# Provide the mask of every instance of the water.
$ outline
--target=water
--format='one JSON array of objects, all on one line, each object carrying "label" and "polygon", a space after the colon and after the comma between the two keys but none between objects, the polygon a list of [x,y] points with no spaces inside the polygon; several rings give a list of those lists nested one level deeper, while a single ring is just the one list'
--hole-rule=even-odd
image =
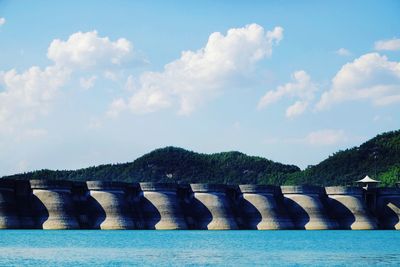
[{"label": "water", "polygon": [[105,266],[149,265],[156,266],[187,265],[232,266],[271,265],[287,266],[316,265],[320,266],[333,265],[337,266],[346,265],[364,266],[377,265],[400,265],[400,231],[126,231],[109,231],[83,230],[71,231],[11,230],[0,230],[0,265],[15,266],[27,265],[32,266]]}]

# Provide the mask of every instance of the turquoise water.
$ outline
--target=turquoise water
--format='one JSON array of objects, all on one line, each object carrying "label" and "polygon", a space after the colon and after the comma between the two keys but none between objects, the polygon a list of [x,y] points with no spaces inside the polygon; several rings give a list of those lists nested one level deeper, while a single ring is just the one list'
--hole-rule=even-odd
[{"label": "turquoise water", "polygon": [[321,266],[332,265],[338,266],[343,265],[368,266],[373,265],[400,265],[400,231],[220,231],[98,231],[94,230],[60,231],[20,230],[1,230],[0,235],[0,265],[15,266],[27,265],[32,266],[90,266],[101,265],[116,266],[139,265],[165,266],[178,265],[217,265],[230,266],[275,265],[286,266],[317,265]]}]

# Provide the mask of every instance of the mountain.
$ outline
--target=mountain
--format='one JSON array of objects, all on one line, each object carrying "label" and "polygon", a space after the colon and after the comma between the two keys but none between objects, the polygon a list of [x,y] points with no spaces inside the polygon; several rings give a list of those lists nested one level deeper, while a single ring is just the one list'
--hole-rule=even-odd
[{"label": "mountain", "polygon": [[355,181],[361,179],[367,174],[375,179],[380,180],[382,185],[393,185],[400,180],[400,130],[380,134],[357,147],[337,152],[315,166],[311,166],[301,172],[289,175],[284,184],[305,184],[328,185],[350,185]]},{"label": "mountain", "polygon": [[311,184],[324,186],[333,185],[350,185],[367,175],[382,181],[381,185],[393,185],[400,180],[400,130],[381,134],[357,147],[335,153],[323,161],[302,171],[297,166],[278,163],[261,157],[249,156],[239,152],[226,152],[211,154],[202,154],[174,147],[168,147],[155,150],[129,163],[101,165],[72,171],[60,170],[55,171],[49,170],[43,170],[9,176],[2,178],[21,179],[61,179],[82,181],[87,180],[108,180],[130,182],[148,181],[153,182],[198,183],[220,183],[229,184],[252,183],[282,185],[280,184],[292,185]]},{"label": "mountain", "polygon": [[259,157],[249,156],[239,152],[225,152],[213,154],[201,154],[174,147],[168,147],[155,150],[141,157],[130,163],[101,165],[73,171],[61,171],[43,170],[20,174],[13,175],[3,178],[20,179],[52,179],[59,180],[61,179],[82,181],[87,180],[108,180],[130,182],[137,182],[141,181],[158,182],[195,183],[218,183],[231,184],[248,183],[271,184],[282,184],[287,174],[301,171],[297,166],[278,163]]}]

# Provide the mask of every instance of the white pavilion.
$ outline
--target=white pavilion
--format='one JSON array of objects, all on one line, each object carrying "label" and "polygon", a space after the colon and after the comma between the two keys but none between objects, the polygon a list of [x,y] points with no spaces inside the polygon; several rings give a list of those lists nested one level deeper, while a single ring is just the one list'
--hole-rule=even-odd
[{"label": "white pavilion", "polygon": [[380,181],[375,180],[370,177],[368,175],[366,176],[362,179],[357,181],[356,182],[362,185],[365,190],[367,190],[369,188],[373,188],[377,186],[380,182]]}]

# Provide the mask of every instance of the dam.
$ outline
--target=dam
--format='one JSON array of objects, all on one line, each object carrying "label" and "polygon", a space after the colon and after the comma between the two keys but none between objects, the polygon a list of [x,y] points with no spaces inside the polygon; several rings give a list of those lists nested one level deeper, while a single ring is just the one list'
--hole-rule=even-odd
[{"label": "dam", "polygon": [[344,187],[337,186],[333,187],[327,187],[325,188],[328,198],[328,202],[329,210],[331,213],[331,217],[335,218],[337,221],[340,229],[363,230],[371,230],[377,228],[377,224],[376,220],[372,217],[368,211],[366,206],[363,200],[363,193],[362,188],[354,187]]},{"label": "dam", "polygon": [[145,227],[146,229],[169,230],[180,230],[187,229],[187,225],[181,207],[177,194],[177,184],[147,183],[140,183],[141,192],[140,203],[140,209],[143,215]]},{"label": "dam", "polygon": [[134,227],[133,217],[130,212],[126,193],[127,185],[123,183],[113,182],[87,181],[87,190],[88,188],[87,197],[87,212],[89,220],[89,229],[104,229],[109,230],[114,229],[118,230],[129,229],[133,229]]},{"label": "dam", "polygon": [[281,191],[279,187],[266,185],[253,185],[239,185],[239,189],[241,194],[238,201],[237,210],[240,215],[240,218],[243,224],[243,229],[262,230],[274,230],[293,229],[294,225],[287,213],[286,209],[283,205],[279,205],[278,195],[281,195]]},{"label": "dam", "polygon": [[20,226],[19,220],[17,212],[17,204],[15,194],[15,185],[14,181],[8,180],[0,180],[0,229],[8,229],[19,228]]},{"label": "dam", "polygon": [[377,191],[378,199],[377,197],[376,212],[378,215],[379,220],[381,229],[385,229],[400,230],[400,188],[378,188]]},{"label": "dam", "polygon": [[323,192],[323,188],[312,186],[282,186],[281,189],[284,196],[284,202],[295,225],[295,229],[318,230],[337,229],[337,223],[329,217],[326,209],[326,205],[324,205],[322,200]]},{"label": "dam", "polygon": [[227,194],[226,196],[227,189],[225,185],[215,184],[190,184],[191,196],[190,206],[192,217],[195,223],[195,229],[222,230],[226,230],[239,229],[233,215],[232,209]]},{"label": "dam", "polygon": [[241,185],[199,184],[143,183],[129,183],[102,181],[77,182],[54,180],[14,180],[0,179],[0,229],[95,229],[112,230],[135,229],[162,230],[234,230],[238,229],[257,230],[283,230],[287,229],[324,230],[334,229],[353,230],[366,230],[383,229],[400,230],[400,188],[385,188],[294,186],[280,186],[247,184]]},{"label": "dam", "polygon": [[33,207],[32,209],[36,228],[43,229],[79,229],[79,226],[71,194],[72,182],[68,181],[35,180],[31,180],[30,184],[32,191],[32,197],[31,199]]}]

